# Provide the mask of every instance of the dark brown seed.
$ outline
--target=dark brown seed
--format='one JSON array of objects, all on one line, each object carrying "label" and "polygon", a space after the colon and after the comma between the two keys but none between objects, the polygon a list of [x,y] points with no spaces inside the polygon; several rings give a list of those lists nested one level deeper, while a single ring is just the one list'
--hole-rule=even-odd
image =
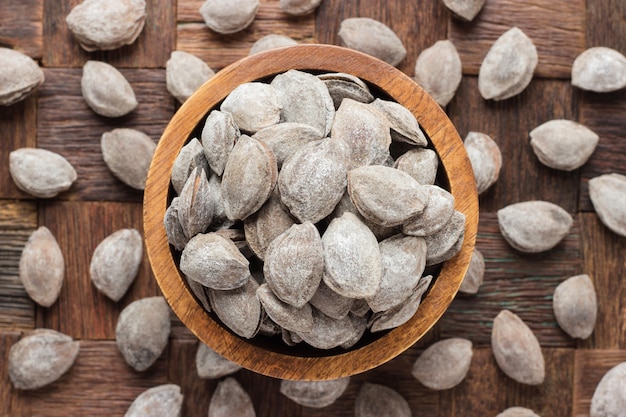
[{"label": "dark brown seed", "polygon": [[184,231],[180,222],[178,212],[180,199],[176,196],[171,202],[166,212],[164,220],[164,224],[168,240],[168,243],[175,247],[177,250],[182,251],[186,245],[189,239],[185,235]]}]

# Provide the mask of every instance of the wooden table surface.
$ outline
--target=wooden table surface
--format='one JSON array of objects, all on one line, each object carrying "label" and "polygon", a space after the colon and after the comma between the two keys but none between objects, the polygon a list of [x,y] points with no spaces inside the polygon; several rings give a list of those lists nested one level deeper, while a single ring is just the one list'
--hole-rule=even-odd
[{"label": "wooden table surface", "polygon": [[[134,398],[147,388],[169,382],[181,385],[184,398],[183,416],[206,416],[209,401],[217,381],[197,378],[194,364],[197,342],[175,317],[170,342],[162,357],[147,371],[139,374],[126,365],[115,344],[114,329],[120,310],[135,299],[160,294],[145,257],[134,285],[118,304],[99,294],[89,279],[89,264],[94,248],[106,236],[122,227],[142,228],[142,194],[117,181],[104,165],[99,148],[102,132],[126,126],[144,131],[157,141],[178,106],[165,88],[165,63],[173,49],[193,52],[217,70],[246,55],[253,42],[268,33],[286,34],[301,42],[338,43],[337,33],[341,19],[358,16],[374,17],[392,27],[403,41],[409,54],[398,67],[410,76],[418,53],[439,39],[452,39],[461,56],[465,75],[457,94],[446,110],[463,138],[470,131],[486,132],[499,144],[505,162],[498,182],[480,198],[481,210],[477,245],[486,259],[485,282],[476,296],[459,295],[443,318],[425,339],[390,363],[352,379],[346,392],[335,404],[320,410],[301,407],[279,394],[279,381],[241,370],[235,376],[251,396],[258,416],[353,416],[355,394],[365,381],[388,385],[406,397],[415,416],[493,416],[509,406],[526,406],[544,417],[588,416],[592,391],[606,370],[626,359],[626,240],[605,229],[594,213],[588,195],[588,179],[612,172],[626,174],[626,91],[607,94],[586,93],[572,87],[569,79],[572,60],[588,46],[607,46],[626,54],[626,3],[622,0],[488,0],[481,14],[470,24],[453,19],[440,1],[325,0],[314,15],[296,18],[280,13],[277,0],[263,0],[253,26],[238,34],[220,37],[206,28],[198,12],[202,0],[148,0],[148,20],[136,44],[110,52],[89,54],[80,49],[67,30],[64,18],[79,0],[0,0],[0,42],[38,59],[47,79],[35,94],[13,106],[0,108],[0,416],[122,416]],[[16,391],[9,382],[6,363],[9,349],[26,332],[37,327],[53,328],[81,341],[80,355],[69,372],[50,386],[31,392]],[[519,26],[536,44],[540,60],[532,83],[522,94],[503,102],[485,102],[478,93],[476,75],[485,53],[498,36],[512,26]],[[535,198],[557,203],[575,216],[571,233],[553,250],[535,256],[512,251],[499,234],[495,212],[506,205]],[[506,307],[526,321],[540,340],[546,361],[546,381],[534,388],[513,382],[498,369],[490,348],[490,330],[495,315]],[[48,309],[31,303],[18,279],[18,261],[27,237],[40,225],[47,226],[57,238],[65,257],[66,276],[59,300]],[[585,166],[568,174],[541,166],[530,148],[528,132],[541,123],[556,118],[576,120],[600,134],[600,143]],[[79,178],[69,191],[51,200],[36,200],[17,189],[8,173],[8,153],[16,148],[37,146],[60,153],[75,166]],[[140,105],[133,113],[118,120],[99,117],[88,108],[80,94],[81,65],[88,59],[104,60],[120,68],[135,90]],[[427,389],[410,376],[410,368],[423,349],[437,339],[467,337],[474,343],[474,355],[468,377],[454,389],[438,392]],[[552,293],[567,276],[588,273],[595,283],[600,308],[594,334],[586,341],[574,340],[560,330],[552,312]]]}]

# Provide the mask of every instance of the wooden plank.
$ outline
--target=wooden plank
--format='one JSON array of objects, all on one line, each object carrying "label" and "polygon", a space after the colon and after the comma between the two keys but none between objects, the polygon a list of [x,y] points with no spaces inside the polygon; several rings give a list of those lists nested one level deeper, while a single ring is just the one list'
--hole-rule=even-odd
[{"label": "wooden plank", "polygon": [[64,416],[122,416],[136,397],[147,389],[168,382],[166,377],[167,361],[167,351],[162,355],[153,366],[143,372],[137,372],[127,365],[120,353],[115,342],[101,341],[81,340],[79,354],[75,363],[65,375],[50,385],[37,390],[26,392],[24,396],[31,408],[33,416],[59,417]]},{"label": "wooden plank", "polygon": [[62,199],[129,201],[141,202],[143,192],[135,190],[121,182],[112,175],[102,159],[100,143],[102,134],[113,129],[123,127],[136,129],[144,132],[154,140],[158,140],[174,112],[174,100],[165,88],[165,70],[152,69],[121,69],[122,73],[132,85],[139,104],[137,108],[128,115],[113,119],[99,116],[90,109],[82,97],[80,83],[83,72],[79,69],[49,69],[45,71],[47,80],[42,89],[39,101],[39,116],[37,122],[39,147],[56,152],[67,158],[77,171],[78,177],[72,188],[57,198]]},{"label": "wooden plank", "polygon": [[142,205],[137,203],[101,202],[70,202],[52,201],[41,205],[40,222],[47,225],[57,239],[65,258],[66,275],[64,284],[58,301],[47,310],[39,309],[37,317],[37,327],[52,328],[78,339],[115,339],[115,328],[120,311],[131,302],[141,298],[160,295],[156,281],[152,275],[148,260],[145,254],[136,278],[124,297],[117,303],[100,293],[90,281],[89,268],[92,255],[96,247],[105,237],[122,228],[135,228],[142,233]]},{"label": "wooden plank", "polygon": [[37,91],[30,96],[22,101],[10,106],[0,106],[0,198],[29,198],[28,194],[23,192],[17,188],[12,179],[9,172],[9,153],[14,150],[24,147],[37,147],[37,97],[36,99]]},{"label": "wooden plank", "polygon": [[610,369],[619,364],[626,361],[626,350],[595,350],[577,349],[575,353],[574,397],[572,417],[589,417],[591,402],[593,395],[598,384],[602,378]]},{"label": "wooden plank", "polygon": [[589,160],[581,169],[580,200],[580,211],[594,211],[593,206],[589,198],[588,187],[588,180],[597,176],[610,173],[618,173],[626,175],[626,141],[624,141],[624,132],[626,128],[626,120],[623,116],[623,110],[626,106],[626,89],[617,92],[604,94],[579,91],[580,101],[580,122],[599,135],[600,139],[596,149]]},{"label": "wooden plank", "polygon": [[22,201],[0,200],[0,331],[8,330],[13,331],[29,330],[35,328],[35,305],[26,292],[19,277],[19,263],[22,251],[30,235],[37,228],[37,206],[31,202]]},{"label": "wooden plank", "polygon": [[341,21],[351,17],[368,17],[380,21],[390,27],[401,40],[407,51],[407,57],[397,66],[400,70],[410,75],[414,73],[415,62],[420,52],[433,44],[438,40],[446,39],[448,12],[440,1],[422,1],[388,2],[373,0],[364,0],[356,2],[349,2],[338,0],[325,0],[320,6],[317,15],[316,37],[317,42],[339,45],[338,33]]},{"label": "wooden plank", "polygon": [[568,277],[582,273],[583,269],[581,259],[582,253],[579,222],[577,220],[567,237],[552,250],[537,254],[525,254],[512,249],[500,234],[496,213],[482,213],[480,217],[477,247],[482,253],[485,259],[486,268],[484,282],[477,295],[458,294],[441,321],[441,337],[446,338],[461,335],[470,339],[478,346],[489,346],[491,342],[491,329],[493,320],[502,309],[508,309],[517,314],[528,324],[544,347],[573,347],[575,342],[560,329],[553,314],[552,301],[553,292],[557,285]]},{"label": "wooden plank", "polygon": [[205,61],[213,70],[218,70],[248,55],[249,50],[255,41],[268,34],[279,34],[288,36],[301,43],[309,43],[313,41],[314,34],[315,18],[313,14],[300,17],[289,16],[279,10],[279,0],[266,0],[262,1],[254,21],[248,28],[235,34],[223,35],[214,32],[207,27],[198,11],[202,1],[188,0],[181,0],[178,5],[179,19],[176,48],[193,54]]},{"label": "wooden plank", "polygon": [[569,79],[571,72],[571,65],[576,56],[585,49],[585,0],[533,0],[529,2],[521,2],[513,0],[487,1],[480,14],[471,22],[462,22],[455,19],[451,20],[448,37],[455,45],[461,57],[464,73],[477,75],[484,57],[493,43],[506,31],[512,27],[517,26],[532,40],[537,49],[539,60],[535,75],[540,77]]},{"label": "wooden plank", "polygon": [[43,0],[24,0],[22,1],[4,2],[0,8],[0,46],[15,49],[26,54],[35,59],[40,59],[42,56],[43,34]]},{"label": "wooden plank", "polygon": [[604,46],[616,49],[622,53],[626,53],[626,25],[623,20],[626,15],[626,3],[620,0],[607,0],[599,2],[587,2],[586,9],[586,47],[600,46]]},{"label": "wooden plank", "polygon": [[31,415],[28,401],[26,401],[23,391],[14,388],[11,383],[8,374],[8,366],[4,365],[8,363],[9,353],[11,347],[20,340],[20,333],[14,332],[8,332],[0,331],[0,363],[4,364],[0,368],[0,415],[5,416],[20,416]]},{"label": "wooden plank", "polygon": [[147,16],[144,28],[134,43],[111,51],[98,51],[89,53],[82,49],[69,30],[65,18],[81,0],[56,0],[44,2],[44,46],[43,62],[46,67],[78,67],[83,65],[87,60],[92,59],[105,61],[117,67],[154,68],[164,68],[175,41],[175,2],[156,0],[146,0],[146,8]]},{"label": "wooden plank", "polygon": [[594,332],[589,339],[579,342],[579,347],[590,349],[620,349],[626,347],[626,287],[620,278],[626,276],[626,260],[623,255],[626,251],[626,238],[617,235],[603,225],[595,213],[583,213],[581,226],[584,266],[584,272],[589,274],[594,283],[597,296],[598,308],[598,314]]},{"label": "wooden plank", "polygon": [[557,118],[576,120],[577,114],[577,103],[574,92],[567,81],[535,79],[524,92],[517,96],[501,102],[494,102],[483,100],[478,91],[476,77],[465,76],[455,96],[446,111],[463,139],[471,130],[488,134],[499,146],[502,154],[503,166],[498,181],[480,197],[480,209],[484,212],[494,212],[507,205],[528,200],[546,200],[559,205],[569,212],[574,213],[577,209],[580,170],[567,172],[551,169],[540,163],[529,143],[529,132],[544,122]]}]

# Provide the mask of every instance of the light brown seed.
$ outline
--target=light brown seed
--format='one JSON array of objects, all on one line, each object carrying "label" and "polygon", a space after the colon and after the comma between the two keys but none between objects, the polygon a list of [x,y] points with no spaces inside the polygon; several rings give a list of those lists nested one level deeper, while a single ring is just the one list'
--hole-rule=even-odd
[{"label": "light brown seed", "polygon": [[511,378],[523,384],[538,385],[543,383],[545,376],[545,364],[540,344],[531,329],[515,314],[507,310],[502,310],[494,320],[491,337],[491,345],[497,363],[502,371]]},{"label": "light brown seed", "polygon": [[374,235],[365,224],[358,219],[354,214],[347,212],[341,216],[332,220],[322,237],[324,252],[324,261],[326,273],[323,277],[326,284],[335,292],[345,297],[354,298],[361,298],[374,297],[379,287],[382,274],[382,261],[378,243]]},{"label": "light brown seed", "polygon": [[373,312],[385,311],[402,303],[409,297],[421,278],[426,262],[426,241],[422,238],[399,234],[379,242],[379,246],[382,262],[383,270],[379,288],[375,296],[366,299]]},{"label": "light brown seed", "polygon": [[185,236],[189,239],[198,234],[206,231],[212,221],[214,210],[214,206],[213,197],[211,193],[211,187],[203,169],[194,168],[179,196],[178,217]]},{"label": "light brown seed", "polygon": [[221,34],[229,34],[238,32],[246,28],[252,23],[256,15],[259,5],[259,0],[206,0],[198,10],[207,26],[212,30]]},{"label": "light brown seed", "polygon": [[126,362],[137,371],[144,371],[154,364],[161,355],[167,345],[170,333],[170,308],[163,297],[149,297],[134,301],[125,307],[120,314],[116,327],[116,343]]},{"label": "light brown seed", "polygon": [[221,189],[225,212],[230,220],[244,220],[261,208],[270,195],[278,179],[278,169],[274,155],[270,148],[264,143],[243,134],[233,148],[226,164],[223,175]]},{"label": "light brown seed", "polygon": [[40,198],[49,198],[54,197],[63,191],[68,190],[77,178],[77,173],[71,164],[61,155],[44,149],[36,148],[20,148],[9,153],[9,171],[12,178],[18,188],[30,194]]},{"label": "light brown seed", "polygon": [[382,416],[405,417],[411,417],[412,415],[409,405],[405,398],[396,391],[386,386],[366,382],[361,387],[357,395],[355,403],[355,417],[377,417]]},{"label": "light brown seed", "polygon": [[257,333],[260,327],[262,316],[262,307],[256,295],[259,284],[249,274],[249,278],[241,287],[231,290],[219,290],[209,289],[209,298],[214,311],[222,322],[231,330],[238,335],[248,339],[254,337]]},{"label": "light brown seed", "polygon": [[570,171],[576,169],[585,164],[594,151],[599,140],[599,136],[588,128],[580,124],[573,121],[560,119],[555,119],[544,123],[534,129],[530,133],[530,143],[535,154],[542,163],[547,166],[556,169]]},{"label": "light brown seed", "polygon": [[179,417],[182,409],[183,397],[180,386],[173,384],[164,384],[149,389],[137,396],[123,417],[163,417],[168,416],[175,417]]},{"label": "light brown seed", "polygon": [[431,149],[423,148],[416,148],[408,151],[399,157],[394,163],[394,167],[409,174],[418,182],[423,185],[431,185],[435,183],[439,162],[436,152]]},{"label": "light brown seed", "polygon": [[590,417],[620,417],[623,413],[626,402],[626,394],[623,392],[626,385],[626,362],[622,362],[609,370],[601,379],[594,392],[591,402],[590,413]]},{"label": "light brown seed", "polygon": [[104,62],[89,60],[83,65],[83,74],[81,80],[81,88],[82,94],[87,104],[93,111],[102,116],[114,118],[123,116],[134,110],[138,104],[135,94],[132,87],[121,72],[111,65]]},{"label": "light brown seed", "polygon": [[448,338],[450,339],[441,340],[428,347],[418,358],[415,362],[412,369],[412,374],[417,380],[430,389],[439,390],[445,390],[450,389],[462,382],[469,371],[473,354],[471,341],[463,338]]},{"label": "light brown seed", "polygon": [[279,123],[283,109],[278,96],[278,92],[272,85],[259,82],[250,82],[239,85],[231,92],[221,104],[220,110],[231,114],[236,124],[241,130],[249,133],[253,133],[269,126]]},{"label": "light brown seed", "polygon": [[241,366],[225,358],[203,343],[199,342],[195,358],[196,368],[199,377],[203,379],[217,379],[234,373],[241,369]]},{"label": "light brown seed", "polygon": [[546,251],[556,246],[569,232],[573,224],[573,217],[557,204],[544,201],[527,201],[510,205],[498,210],[497,214],[500,231],[507,242],[514,248],[522,252],[535,253]]},{"label": "light brown seed", "polygon": [[[266,282],[277,297],[284,302],[298,308],[303,307],[314,295],[321,280],[324,268],[324,261],[322,241],[318,231],[312,223],[307,221],[301,224],[295,224],[272,241],[267,250],[263,270]],[[279,322],[273,317],[274,321]]]},{"label": "light brown seed", "polygon": [[27,55],[17,51],[7,48],[0,47],[0,78],[2,82],[0,85],[0,105],[8,106],[20,101],[27,97],[36,88],[44,82],[45,77],[43,72],[35,61]]},{"label": "light brown seed", "polygon": [[182,51],[172,51],[170,57],[166,63],[166,88],[179,102],[183,103],[203,84],[215,75],[215,72],[202,60],[196,56],[190,53]]},{"label": "light brown seed", "polygon": [[484,5],[485,0],[442,0],[445,6],[458,18],[467,21],[472,21],[481,10]]},{"label": "light brown seed", "polygon": [[203,150],[208,163],[212,170],[218,175],[222,175],[229,155],[236,141],[242,135],[231,114],[217,110],[213,110],[208,116],[203,128],[201,136]]},{"label": "light brown seed", "polygon": [[349,149],[345,142],[331,138],[310,142],[294,153],[284,164],[278,179],[278,186],[282,202],[289,210],[292,215],[302,222],[309,221],[315,224],[331,213],[344,194],[347,182],[347,170]]},{"label": "light brown seed", "polygon": [[99,50],[110,50],[119,48],[123,46],[132,44],[143,30],[146,18],[146,0],[85,0],[73,8],[66,18],[67,26],[83,49],[89,52]]},{"label": "light brown seed", "polygon": [[626,236],[626,176],[615,173],[603,175],[593,178],[589,182],[589,192],[590,198],[596,213],[604,225],[617,234],[622,236]]},{"label": "light brown seed", "polygon": [[496,417],[540,417],[530,409],[523,407],[510,407],[498,414]]},{"label": "light brown seed", "polygon": [[370,319],[371,327],[371,332],[377,332],[394,328],[399,326],[405,323],[413,317],[419,307],[422,298],[424,294],[428,289],[433,277],[429,275],[421,278],[418,284],[413,290],[412,294],[402,303],[384,312],[375,313]]},{"label": "light brown seed", "polygon": [[378,98],[371,103],[371,106],[378,110],[386,118],[391,130],[391,137],[393,141],[407,143],[420,146],[427,146],[428,142],[415,117],[407,108],[396,102]]},{"label": "light brown seed", "polygon": [[280,9],[284,12],[291,15],[300,16],[308,14],[314,12],[316,8],[320,5],[322,0],[280,0]]},{"label": "light brown seed", "polygon": [[174,162],[172,169],[171,178],[172,186],[179,196],[183,188],[192,171],[196,168],[204,169],[206,173],[210,172],[208,163],[205,157],[202,145],[197,138],[194,138],[182,147]]},{"label": "light brown seed", "polygon": [[374,234],[379,241],[385,239],[401,232],[401,227],[387,227],[376,224],[364,218],[359,212],[353,203],[348,192],[345,192],[329,218],[328,221],[332,220],[332,218],[339,217],[345,212],[349,212],[356,215]]},{"label": "light brown seed", "polygon": [[216,233],[195,235],[187,244],[182,253],[180,264],[181,271],[191,279],[210,288],[225,290],[238,288],[245,284],[249,277],[249,262],[241,253],[230,239],[225,238]]},{"label": "light brown seed", "polygon": [[248,394],[234,378],[229,377],[218,383],[212,396],[209,406],[208,417],[231,417],[235,416],[242,417],[255,417],[256,415],[252,401]]},{"label": "light brown seed", "polygon": [[478,83],[479,92],[484,99],[503,100],[514,96],[522,92],[530,82],[538,62],[537,50],[531,39],[517,27],[513,27],[499,37],[491,47],[484,59],[479,70]]},{"label": "light brown seed", "polygon": [[300,307],[295,307],[280,300],[273,292],[266,282],[257,289],[257,295],[266,313],[273,321],[284,329],[293,332],[307,332],[312,330],[313,324],[313,320],[311,307],[308,303]]},{"label": "light brown seed", "polygon": [[170,205],[166,211],[164,220],[164,224],[168,241],[176,250],[182,251],[186,245],[189,239],[185,235],[184,231],[180,222],[178,212],[180,200],[178,196],[171,201]]},{"label": "light brown seed", "polygon": [[331,349],[351,340],[358,331],[353,325],[351,319],[347,316],[339,320],[331,318],[327,316],[315,309],[312,309],[313,321],[313,326],[310,332],[297,332],[297,335],[301,337],[304,342],[318,349]]},{"label": "light brown seed", "polygon": [[382,163],[388,158],[391,141],[390,127],[385,116],[370,105],[349,99],[344,99],[336,113],[330,136],[334,139],[340,139],[349,145],[350,153],[350,161],[349,168],[351,169],[366,165]]},{"label": "light brown seed", "polygon": [[325,284],[324,278],[320,283],[315,293],[309,303],[324,314],[335,319],[342,319],[347,316],[350,311],[354,300],[336,293]]},{"label": "light brown seed", "polygon": [[51,329],[35,329],[10,348],[8,358],[8,376],[15,388],[27,390],[40,388],[57,380],[71,368],[79,352],[79,342],[66,335]]},{"label": "light brown seed", "polygon": [[458,254],[461,250],[463,245],[464,239],[465,230],[464,227],[461,231],[461,234],[457,240],[446,252],[437,257],[433,257],[427,258],[427,266],[430,266],[442,263],[452,258]]},{"label": "light brown seed", "polygon": [[255,133],[252,138],[265,142],[272,150],[276,158],[279,170],[285,161],[306,144],[310,142],[322,139],[322,133],[315,128],[309,125],[301,123],[284,122],[263,129]]},{"label": "light brown seed", "polygon": [[464,141],[464,145],[471,163],[476,183],[478,193],[481,194],[491,187],[498,179],[502,165],[502,156],[499,148],[496,142],[486,134],[477,132],[469,132]]},{"label": "light brown seed", "polygon": [[447,191],[435,185],[424,185],[423,187],[426,191],[428,195],[428,204],[421,213],[407,220],[402,227],[402,233],[414,236],[428,236],[433,234],[445,227],[448,223],[454,212],[454,196]]},{"label": "light brown seed", "polygon": [[58,299],[63,283],[65,272],[65,265],[63,255],[57,241],[48,228],[41,226],[31,234],[21,254],[19,266],[19,276],[24,287],[30,298],[43,307],[50,307]]},{"label": "light brown seed", "polygon": [[278,101],[282,107],[281,120],[285,122],[295,122],[310,125],[320,132],[324,138],[330,132],[335,112],[333,101],[323,81],[311,74],[296,70],[290,70],[276,76],[271,82],[271,86],[277,91]]},{"label": "light brown seed", "polygon": [[104,133],[101,138],[101,149],[103,158],[105,163],[114,176],[129,186],[139,190],[144,190],[147,176],[154,152],[156,148],[156,144],[149,136],[142,132],[134,129],[120,128]]},{"label": "light brown seed", "polygon": [[444,258],[448,258],[450,252],[464,235],[466,217],[461,211],[454,210],[454,211],[446,225],[434,233],[425,237],[427,248],[427,254],[426,265],[432,265],[443,262]]},{"label": "light brown seed", "polygon": [[461,284],[459,291],[468,294],[476,294],[483,282],[485,270],[485,262],[482,253],[476,248],[474,248],[468,269]]},{"label": "light brown seed", "polygon": [[406,55],[406,50],[398,36],[387,26],[381,22],[370,18],[363,17],[347,18],[341,22],[338,34],[341,45],[373,56],[382,60],[393,66],[397,66],[402,61]]},{"label": "light brown seed", "polygon": [[262,52],[283,47],[293,46],[298,44],[298,42],[291,38],[287,36],[278,34],[269,34],[257,40],[252,46],[249,52],[249,55],[253,55]]},{"label": "light brown seed", "polygon": [[357,168],[348,172],[348,192],[355,206],[363,217],[377,224],[388,227],[400,225],[406,221],[422,212],[428,203],[428,191],[408,174],[400,170],[378,165],[371,165]]},{"label": "light brown seed", "polygon": [[143,240],[141,234],[135,229],[121,229],[108,236],[98,244],[92,256],[90,266],[90,279],[97,289],[114,301],[119,301],[124,295],[136,277],[143,257]]},{"label": "light brown seed", "polygon": [[280,386],[280,392],[288,398],[300,405],[312,408],[321,408],[326,407],[332,404],[344,393],[350,382],[350,377],[339,378],[339,379],[319,381],[308,381],[282,380]]},{"label": "light brown seed", "polygon": [[[414,79],[427,93],[431,95],[440,106],[445,107],[453,98],[462,80],[462,64],[461,59],[453,43],[449,40],[440,40],[428,48],[424,49],[417,58],[414,71]],[[470,3],[465,0],[464,3]]]},{"label": "light brown seed", "polygon": [[616,50],[609,48],[600,46],[587,49],[577,56],[573,63],[571,73],[572,85],[582,89],[602,93],[616,91],[626,87],[626,57]]},{"label": "light brown seed", "polygon": [[553,307],[555,316],[560,327],[571,337],[585,339],[589,337],[593,331],[595,326],[597,313],[597,303],[596,294],[593,283],[587,274],[582,274],[568,278],[557,286],[554,292],[553,301]]}]

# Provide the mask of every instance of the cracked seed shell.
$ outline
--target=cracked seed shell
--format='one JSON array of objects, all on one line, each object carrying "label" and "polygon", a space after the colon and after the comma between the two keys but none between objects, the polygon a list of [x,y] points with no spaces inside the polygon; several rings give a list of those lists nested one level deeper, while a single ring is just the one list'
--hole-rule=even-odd
[{"label": "cracked seed shell", "polygon": [[19,277],[24,287],[30,298],[38,304],[44,307],[50,307],[58,299],[63,283],[65,272],[65,265],[63,255],[57,241],[48,228],[41,226],[31,234],[22,251],[19,264]]},{"label": "cracked seed shell", "polygon": [[256,15],[259,5],[259,0],[206,0],[201,6],[199,11],[206,25],[212,30],[221,34],[230,34],[238,32],[248,27],[253,21]]},{"label": "cracked seed shell", "polygon": [[326,407],[332,404],[344,393],[350,382],[350,377],[339,378],[339,379],[319,381],[310,381],[282,380],[280,386],[280,393],[300,405],[312,408],[321,408]]},{"label": "cracked seed shell", "polygon": [[204,343],[199,342],[195,360],[196,368],[198,376],[203,379],[216,379],[230,375],[242,369],[239,365],[225,358]]},{"label": "cracked seed shell", "polygon": [[386,119],[390,127],[392,140],[398,142],[403,142],[419,146],[427,146],[428,142],[415,117],[407,108],[396,102],[377,98],[370,105],[378,110]]},{"label": "cracked seed shell", "polygon": [[553,308],[555,316],[560,327],[569,335],[574,338],[587,339],[592,333],[595,326],[598,307],[596,293],[593,283],[587,273],[570,277],[558,285],[554,291],[553,300]]},{"label": "cracked seed shell", "polygon": [[169,93],[171,94],[181,103],[185,102],[199,87],[215,75],[215,72],[201,59],[190,53],[182,51],[172,51],[170,57],[166,63],[166,87]]},{"label": "cracked seed shell", "polygon": [[242,287],[230,290],[219,290],[209,289],[209,298],[214,311],[222,322],[231,330],[236,334],[244,338],[249,339],[253,337],[258,333],[261,323],[263,313],[261,305],[256,293],[259,286],[255,279],[248,275],[248,278]]},{"label": "cracked seed shell", "polygon": [[468,269],[460,286],[459,291],[468,294],[476,294],[483,282],[485,270],[485,264],[483,254],[476,248],[474,248]]},{"label": "cracked seed shell", "polygon": [[374,98],[366,84],[354,82],[352,79],[347,79],[341,76],[333,79],[332,74],[323,74],[318,76],[318,78],[322,79],[328,90],[333,102],[335,110],[339,108],[343,100],[347,98],[358,102],[367,103],[374,101]]},{"label": "cracked seed shell", "polygon": [[626,362],[622,362],[606,372],[596,387],[591,400],[590,413],[590,417],[621,417],[626,406],[626,392],[623,390],[626,385]]},{"label": "cracked seed shell", "polygon": [[478,132],[469,132],[464,141],[464,146],[470,160],[476,183],[478,193],[481,194],[491,187],[498,179],[502,165],[502,156],[499,148],[496,142],[486,134]]},{"label": "cracked seed shell", "polygon": [[72,367],[78,355],[80,346],[78,341],[74,341],[71,337],[51,329],[35,329],[22,338],[10,348],[7,361],[8,367],[8,376],[15,388],[25,390],[37,389],[52,383],[58,379]]},{"label": "cracked seed shell", "polygon": [[134,129],[120,128],[104,133],[101,138],[101,148],[103,159],[105,163],[114,176],[127,185],[138,190],[144,190],[147,176],[154,152],[156,149],[156,144],[149,136],[142,132]]},{"label": "cracked seed shell", "polygon": [[185,235],[184,231],[180,222],[178,212],[180,199],[176,196],[171,202],[165,213],[164,222],[168,243],[175,247],[176,250],[182,251],[186,245],[189,239]]},{"label": "cracked seed shell", "polygon": [[582,52],[574,61],[572,66],[571,75],[572,85],[582,89],[600,93],[616,91],[626,87],[626,57],[619,52],[613,49],[601,46],[590,48]]},{"label": "cracked seed shell", "polygon": [[241,133],[231,114],[217,110],[212,110],[206,120],[201,135],[201,141],[205,157],[211,169],[219,176],[223,175],[223,172],[230,153]]},{"label": "cracked seed shell", "polygon": [[279,92],[275,89],[273,85],[259,82],[250,82],[242,84],[237,87],[225,98],[220,107],[220,110],[231,114],[236,124],[241,130],[252,134],[262,129],[279,123],[284,110],[279,98]]},{"label": "cracked seed shell", "polygon": [[121,72],[111,65],[104,62],[89,60],[83,65],[83,74],[81,80],[81,89],[83,97],[90,108],[96,113],[102,116],[113,118],[124,116],[134,110],[138,104],[135,94],[132,87]]},{"label": "cracked seed shell", "polygon": [[405,398],[396,391],[386,386],[366,382],[361,387],[356,397],[355,406],[355,417],[378,417],[382,416],[405,417],[411,417],[412,415],[409,405]]},{"label": "cracked seed shell", "polygon": [[594,208],[599,218],[604,225],[611,230],[621,236],[626,236],[626,176],[615,173],[603,175],[593,178],[589,182],[589,195]]},{"label": "cracked seed shell", "polygon": [[440,40],[435,43],[421,52],[416,61],[414,71],[414,79],[427,93],[431,95],[440,106],[445,107],[453,98],[462,80],[462,64],[461,59],[453,43],[449,40]]},{"label": "cracked seed shell", "polygon": [[205,173],[204,169],[194,168],[179,196],[178,217],[184,233],[188,240],[196,235],[205,232],[211,223],[213,218],[214,208],[213,196],[211,192],[211,187]]},{"label": "cracked seed shell", "polygon": [[413,364],[412,375],[421,383],[427,387],[434,390],[445,390],[450,389],[462,382],[469,371],[473,354],[472,345],[472,341],[461,338],[448,338],[450,339],[441,340],[428,347],[418,358]]},{"label": "cracked seed shell", "polygon": [[338,33],[339,40],[342,46],[368,54],[388,63],[393,66],[397,66],[405,57],[407,52],[401,41],[392,29],[381,22],[370,18],[362,17],[355,17],[342,20],[340,25],[340,29]]},{"label": "cracked seed shell", "polygon": [[39,198],[53,198],[61,192],[69,189],[77,178],[77,174],[73,166],[61,155],[44,149],[36,148],[20,148],[9,153],[9,172],[16,186],[21,190]]},{"label": "cracked seed shell", "polygon": [[135,398],[135,399],[123,417],[179,417],[182,409],[183,397],[180,386],[173,384],[164,384],[148,389]]},{"label": "cracked seed shell", "polygon": [[201,142],[196,138],[194,138],[182,147],[177,156],[172,167],[171,180],[172,185],[177,195],[180,195],[185,184],[190,175],[195,168],[199,168],[204,169],[206,173],[210,172],[208,161],[206,160]]},{"label": "cracked seed shell", "polygon": [[45,78],[43,71],[34,60],[24,53],[7,48],[0,47],[0,105],[8,106],[18,102],[24,99],[43,83]]},{"label": "cracked seed shell", "polygon": [[210,401],[208,412],[208,417],[255,417],[256,415],[252,401],[248,394],[234,378],[228,377],[217,384]]}]

